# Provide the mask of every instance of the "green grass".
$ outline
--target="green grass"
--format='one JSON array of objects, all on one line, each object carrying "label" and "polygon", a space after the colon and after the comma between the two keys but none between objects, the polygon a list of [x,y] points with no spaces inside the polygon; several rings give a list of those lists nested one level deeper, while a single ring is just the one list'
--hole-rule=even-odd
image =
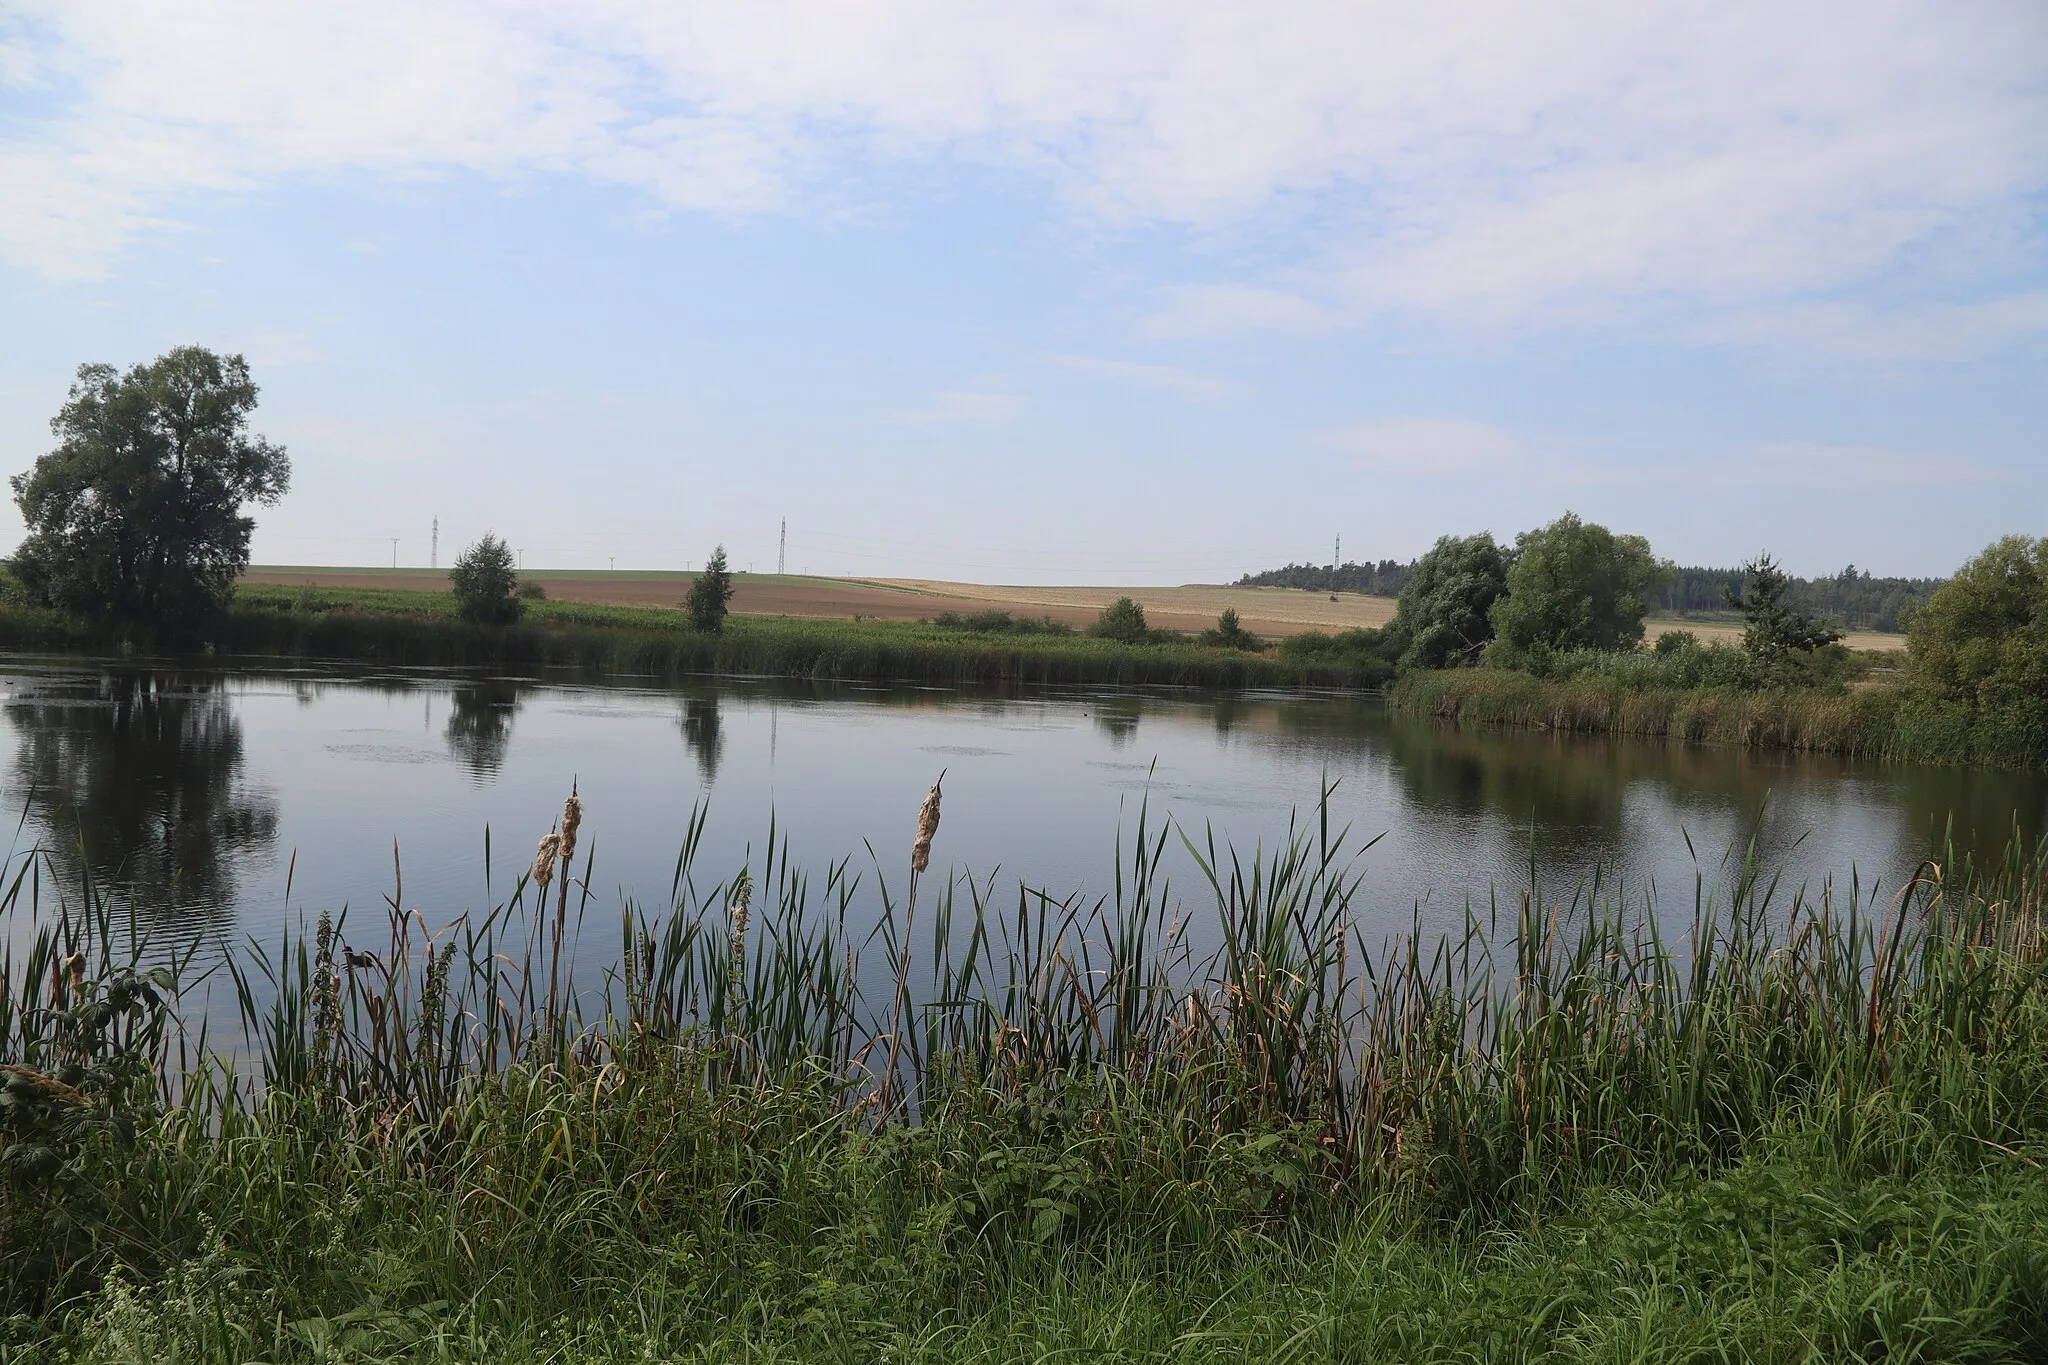
[{"label": "green grass", "polygon": [[1,1339],[20,1360],[916,1360],[2039,1360],[2048,1343],[2048,846],[1981,868],[1940,858],[1889,900],[1847,890],[1784,903],[1753,866],[1718,900],[1701,882],[1682,938],[1590,892],[1475,910],[1460,934],[1365,940],[1356,858],[1323,811],[1284,846],[1245,860],[1202,838],[1191,895],[1165,884],[1166,830],[1141,813],[1101,901],[1062,900],[936,874],[907,887],[881,865],[797,869],[773,836],[751,866],[709,870],[694,820],[667,901],[623,910],[610,971],[572,980],[578,936],[613,934],[571,875],[543,890],[522,878],[502,904],[429,938],[416,914],[298,929],[230,959],[242,1028],[203,1046],[168,1013],[197,983],[124,978],[131,934],[102,887],[58,888],[43,854],[22,856],[1,907],[0,1056],[83,1087],[84,1108],[4,1088]]},{"label": "green grass", "polygon": [[[453,595],[367,587],[342,590],[245,584],[225,616],[196,645],[215,654],[347,658],[413,666],[550,667],[657,676],[715,672],[800,677],[989,684],[1142,684],[1222,688],[1375,686],[1384,679],[1371,666],[1358,661],[1264,657],[1187,642],[1130,645],[1084,636],[1044,634],[975,634],[935,624],[735,615],[717,635],[693,632],[681,612],[660,608],[532,601],[521,623],[505,628],[478,627],[455,619]],[[149,646],[113,630],[17,604],[0,606],[0,648],[87,649]]]},{"label": "green grass", "polygon": [[1389,704],[1399,712],[1452,724],[1544,729],[1569,733],[1602,734],[1686,744],[1818,752],[1899,760],[2035,769],[2048,768],[2048,708],[2031,713],[1986,713],[1920,695],[1902,684],[1885,684],[1852,690],[1786,689],[1759,691],[1729,687],[1672,687],[1645,685],[1627,674],[1543,680],[1511,669],[1466,669],[1411,673],[1389,688]]}]

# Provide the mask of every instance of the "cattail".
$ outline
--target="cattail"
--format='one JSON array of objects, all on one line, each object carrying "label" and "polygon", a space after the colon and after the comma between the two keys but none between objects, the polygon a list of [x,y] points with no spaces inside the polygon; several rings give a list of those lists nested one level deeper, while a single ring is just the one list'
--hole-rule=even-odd
[{"label": "cattail", "polygon": [[560,850],[561,838],[557,833],[550,832],[539,841],[531,870],[531,880],[540,887],[546,887],[552,879],[556,859]]},{"label": "cattail", "polygon": [[913,847],[911,865],[914,872],[923,872],[929,865],[931,845],[940,823],[942,773],[939,779],[931,787],[919,811],[916,835]]},{"label": "cattail", "polygon": [[582,813],[582,804],[577,794],[576,784],[572,781],[572,790],[563,807],[559,848],[559,857],[565,868],[573,861]]},{"label": "cattail", "polygon": [[81,951],[74,951],[70,956],[67,963],[71,986],[75,996],[82,998],[84,992],[85,954]]},{"label": "cattail", "polygon": [[751,885],[751,874],[743,869],[735,880],[729,904],[731,919],[728,997],[736,1001],[741,994],[745,967],[745,936],[750,911]]}]

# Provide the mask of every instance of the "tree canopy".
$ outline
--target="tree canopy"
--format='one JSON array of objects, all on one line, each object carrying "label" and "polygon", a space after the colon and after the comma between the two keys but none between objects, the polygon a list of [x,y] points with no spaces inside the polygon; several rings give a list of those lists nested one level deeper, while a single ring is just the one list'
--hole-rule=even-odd
[{"label": "tree canopy", "polygon": [[716,547],[704,570],[695,577],[683,603],[695,629],[712,633],[721,632],[734,589],[723,544]]},{"label": "tree canopy", "polygon": [[450,581],[458,602],[458,614],[465,620],[480,624],[507,624],[518,619],[523,609],[523,602],[516,594],[519,587],[513,553],[505,541],[493,533],[487,533],[459,555],[450,571]]},{"label": "tree canopy", "polygon": [[259,394],[244,358],[187,345],[120,374],[109,364],[81,365],[64,406],[51,423],[58,445],[10,483],[28,531],[12,561],[14,573],[34,600],[82,615],[176,628],[199,621],[224,606],[248,560],[254,521],[241,510],[247,504],[275,505],[289,487],[290,465],[285,449],[247,430]]},{"label": "tree canopy", "polygon": [[1509,557],[1490,532],[1464,537],[1442,536],[1417,563],[1400,593],[1396,616],[1388,631],[1401,646],[1400,668],[1435,668],[1474,663],[1494,634],[1490,611],[1506,588]]},{"label": "tree canopy", "polygon": [[1510,661],[1533,650],[1626,650],[1640,645],[1651,592],[1668,572],[1643,537],[1617,534],[1568,512],[1549,525],[1518,535],[1504,595],[1492,605],[1492,620],[1503,652]]},{"label": "tree canopy", "polygon": [[2048,541],[2015,534],[1994,543],[1963,566],[1911,619],[1908,635],[1909,664],[1914,680],[1944,697],[1992,708],[2018,707],[2037,715],[2048,710]]}]

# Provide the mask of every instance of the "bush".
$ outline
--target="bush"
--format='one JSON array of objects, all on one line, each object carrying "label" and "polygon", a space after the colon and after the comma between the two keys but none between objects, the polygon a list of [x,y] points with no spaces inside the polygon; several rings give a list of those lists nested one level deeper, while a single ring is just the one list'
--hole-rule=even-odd
[{"label": "bush", "polygon": [[1936,696],[1993,710],[2013,710],[2016,717],[2032,713],[2048,718],[2048,541],[2013,535],[1995,543],[1966,564],[1913,615],[1908,640],[1911,679]]},{"label": "bush", "polygon": [[1088,634],[1129,644],[1147,643],[1152,637],[1142,607],[1127,596],[1121,597],[1102,609],[1097,621],[1088,628]]},{"label": "bush", "polygon": [[546,601],[546,593],[543,585],[538,582],[528,580],[519,582],[517,590],[517,595],[520,599],[528,601]]},{"label": "bush", "polygon": [[719,633],[722,629],[734,589],[723,544],[716,547],[704,570],[694,579],[683,604],[695,629],[709,633]]},{"label": "bush", "polygon": [[1263,650],[1263,643],[1256,635],[1243,629],[1237,611],[1233,608],[1226,608],[1220,615],[1216,627],[1201,633],[1197,640],[1206,647],[1238,649],[1249,652],[1257,652]]},{"label": "bush", "polygon": [[496,625],[510,624],[521,616],[522,602],[514,595],[517,584],[513,553],[502,538],[488,532],[459,555],[450,571],[450,580],[461,618],[477,624]]},{"label": "bush", "polygon": [[1289,636],[1280,643],[1279,652],[1281,659],[1293,662],[1348,666],[1358,671],[1361,686],[1382,686],[1394,677],[1401,641],[1390,631],[1367,628],[1355,628],[1333,635],[1308,631]]},{"label": "bush", "polygon": [[1697,649],[1700,645],[1699,638],[1693,631],[1682,630],[1667,630],[1661,633],[1655,643],[1655,652],[1660,655],[1667,655],[1687,649]]},{"label": "bush", "polygon": [[1005,635],[1036,635],[1065,636],[1073,633],[1072,627],[1047,617],[1014,617],[1006,610],[993,609],[974,613],[943,612],[932,618],[930,624],[938,628],[976,634]]}]

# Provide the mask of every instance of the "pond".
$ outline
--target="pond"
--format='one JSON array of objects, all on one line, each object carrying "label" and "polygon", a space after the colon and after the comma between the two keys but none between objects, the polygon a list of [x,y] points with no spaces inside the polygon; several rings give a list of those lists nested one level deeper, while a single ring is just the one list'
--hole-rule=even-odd
[{"label": "pond", "polygon": [[[1535,865],[1546,894],[1565,895],[1599,875],[1603,897],[1639,902],[1653,888],[1660,913],[1689,923],[1696,883],[1721,896],[1748,841],[1789,891],[1858,879],[1866,896],[1887,897],[1952,827],[1963,844],[1995,855],[2016,824],[2035,838],[2048,818],[2048,778],[1525,733],[1451,731],[1394,716],[1370,697],[1078,690],[1023,693],[722,678],[665,683],[256,663],[208,667],[38,656],[0,658],[0,690],[13,745],[4,774],[16,868],[34,847],[70,886],[89,870],[138,909],[158,945],[272,940],[285,920],[350,905],[352,921],[382,917],[387,895],[439,922],[501,902],[575,781],[586,803],[592,913],[615,917],[624,899],[665,906],[693,809],[707,807],[700,869],[722,878],[777,839],[818,879],[838,859],[901,890],[919,800],[943,770],[945,806],[933,863],[1014,890],[1019,881],[1060,895],[1109,891],[1121,834],[1127,861],[1141,806],[1203,843],[1208,829],[1246,853],[1287,839],[1291,820],[1309,824],[1327,787],[1331,820],[1360,849],[1366,934],[1462,923],[1466,906],[1516,898]],[[1176,837],[1167,856],[1178,894],[1200,904],[1199,873]]]}]

